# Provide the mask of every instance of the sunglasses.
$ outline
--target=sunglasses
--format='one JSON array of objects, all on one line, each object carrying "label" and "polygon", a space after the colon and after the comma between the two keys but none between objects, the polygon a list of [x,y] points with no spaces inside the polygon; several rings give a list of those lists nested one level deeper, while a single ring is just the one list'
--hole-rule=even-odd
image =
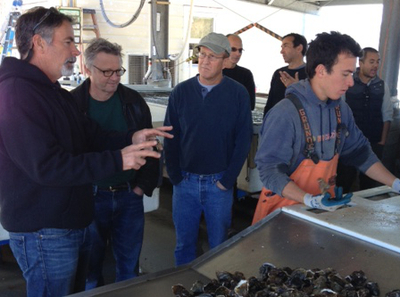
[{"label": "sunglasses", "polygon": [[53,7],[49,8],[46,13],[39,19],[38,23],[33,27],[32,32],[35,34],[36,29],[49,17],[51,13],[56,14],[60,14],[58,10]]},{"label": "sunglasses", "polygon": [[[53,13],[54,14],[60,14],[60,12],[56,9],[53,7],[52,7],[46,11],[46,12],[33,27],[32,29],[32,33],[33,35],[37,34],[35,32],[39,26],[43,24],[46,19]],[[27,56],[23,59],[26,61],[30,61],[31,57],[32,59],[33,51],[32,52],[33,43],[32,46],[29,50]]]},{"label": "sunglasses", "polygon": [[245,50],[242,48],[231,47],[231,51],[234,52],[238,51],[240,54]]}]

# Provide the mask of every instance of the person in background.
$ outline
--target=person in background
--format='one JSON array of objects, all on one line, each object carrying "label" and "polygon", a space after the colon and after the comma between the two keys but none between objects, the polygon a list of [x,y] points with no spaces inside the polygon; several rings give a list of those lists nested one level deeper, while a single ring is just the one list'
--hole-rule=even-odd
[{"label": "person in background", "polygon": [[94,205],[91,183],[123,171],[133,169],[138,170],[151,158],[160,158],[160,153],[152,150],[156,143],[155,136],[172,137],[168,132],[172,127],[165,127],[120,133],[103,131],[99,125],[82,114],[77,107],[71,94],[60,86],[58,79],[72,74],[76,58],[80,53],[75,45],[71,18],[52,8],[35,7],[29,10],[18,18],[16,25],[16,44],[21,58],[5,57],[0,68],[0,216],[2,226],[9,232],[10,246],[27,282],[27,296],[65,296],[84,289],[90,245],[88,227],[93,220]]},{"label": "person in background", "polygon": [[[387,85],[377,74],[379,66],[380,60],[379,52],[374,48],[368,47],[363,49],[363,53],[359,60],[359,67],[353,75],[354,81],[354,85],[347,90],[344,98],[352,110],[355,121],[357,125],[370,142],[372,149],[381,161],[382,159],[384,146],[388,136],[391,122],[393,118],[393,107],[390,98],[390,92]],[[344,192],[349,192],[357,176],[357,169],[352,166],[347,166],[339,160],[338,171],[337,184],[343,187]],[[381,185],[361,172],[359,174],[359,189],[363,190]]]},{"label": "person in background", "polygon": [[306,78],[305,64],[304,59],[307,49],[307,41],[305,37],[299,34],[291,33],[283,37],[280,54],[282,54],[284,61],[289,64],[275,71],[271,80],[270,88],[266,105],[264,109],[264,117],[267,112],[281,100],[285,97],[285,92],[287,87],[292,84]]},{"label": "person in background", "polygon": [[173,187],[173,219],[176,231],[175,261],[177,266],[189,263],[197,257],[197,244],[200,220],[203,212],[207,227],[209,247],[214,248],[228,238],[228,230],[231,224],[232,188],[249,152],[252,133],[252,120],[248,93],[242,85],[230,78],[222,74],[223,66],[231,51],[231,47],[226,36],[216,33],[211,33],[200,39],[199,48],[199,74],[177,85],[170,95],[164,124],[173,126],[174,139],[165,139],[164,148],[167,172]]},{"label": "person in background", "polygon": [[[159,159],[150,159],[138,170],[127,170],[95,182],[93,189],[95,205],[95,219],[90,228],[92,240],[92,248],[86,285],[86,290],[104,285],[104,279],[102,273],[107,244],[111,243],[116,264],[116,282],[135,277],[139,275],[139,258],[143,242],[144,224],[144,214],[143,195],[151,196],[157,184],[159,177]],[[112,43],[102,38],[92,39],[84,53],[85,68],[88,78],[79,86],[71,91],[81,111],[97,122],[105,130],[112,130],[124,132],[152,128],[152,120],[149,107],[138,92],[121,84],[120,80],[125,71],[122,65],[122,47],[116,43]]]},{"label": "person in background", "polygon": [[264,188],[259,198],[253,220],[253,224],[280,207],[301,203],[309,207],[329,211],[333,211],[351,201],[351,193],[344,196],[341,187],[335,187],[336,170],[339,156],[371,178],[392,187],[396,192],[400,192],[400,180],[391,174],[382,164],[372,150],[368,140],[357,126],[348,105],[340,98],[354,83],[352,75],[356,69],[356,61],[361,52],[361,48],[350,36],[335,32],[327,33],[318,33],[316,39],[311,42],[308,49],[306,70],[308,78],[288,87],[285,99],[281,101],[265,116],[260,134],[260,145],[255,159]]},{"label": "person in background", "polygon": [[223,74],[235,80],[243,85],[247,90],[249,94],[250,98],[250,102],[251,110],[254,110],[255,106],[256,97],[255,90],[255,84],[252,72],[248,69],[237,65],[241,57],[244,50],[243,47],[241,38],[237,35],[233,34],[228,34],[227,37],[229,41],[231,48],[231,52],[229,58],[225,60],[225,66],[224,64]]},{"label": "person in background", "polygon": [[[256,101],[255,84],[252,72],[248,69],[237,65],[244,51],[241,38],[235,34],[228,34],[227,37],[231,47],[231,52],[228,59],[226,59],[223,71],[223,75],[225,75],[235,80],[243,85],[247,90],[249,94],[250,98],[250,102],[251,110],[254,110]],[[232,227],[229,231],[229,237],[236,233],[233,227],[235,218],[234,213],[234,209],[232,209]],[[234,202],[238,197],[237,181],[235,182],[233,189],[233,196]]]}]

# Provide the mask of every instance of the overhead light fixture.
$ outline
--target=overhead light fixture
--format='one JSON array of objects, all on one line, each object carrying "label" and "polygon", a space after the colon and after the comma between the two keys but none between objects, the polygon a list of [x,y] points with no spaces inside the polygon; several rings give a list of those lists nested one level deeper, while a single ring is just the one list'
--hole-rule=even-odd
[{"label": "overhead light fixture", "polygon": [[275,0],[270,0],[268,3],[268,5],[272,5]]}]

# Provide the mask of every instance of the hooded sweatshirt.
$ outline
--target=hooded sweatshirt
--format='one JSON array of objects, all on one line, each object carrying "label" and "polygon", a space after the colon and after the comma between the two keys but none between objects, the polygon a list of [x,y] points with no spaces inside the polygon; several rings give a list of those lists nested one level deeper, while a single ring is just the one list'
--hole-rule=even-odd
[{"label": "hooded sweatshirt", "polygon": [[[311,87],[309,80],[303,80],[288,87],[285,95],[292,94],[299,98],[305,110],[315,145],[315,152],[321,160],[330,161],[337,152],[345,163],[356,167],[363,172],[379,160],[372,151],[368,141],[356,125],[351,111],[348,105],[340,99],[336,100],[327,99],[326,103],[317,98]],[[306,144],[303,126],[297,109],[289,99],[284,99],[268,112],[264,119],[260,132],[259,147],[255,159],[263,186],[281,196],[282,190],[291,181],[290,176],[305,158],[304,152]],[[338,146],[335,145],[338,126],[335,107],[340,106],[342,124],[341,125],[340,142]]]},{"label": "hooded sweatshirt", "polygon": [[[79,111],[70,93],[60,87],[58,82],[52,83],[40,69],[33,65],[15,58],[5,58],[0,68],[0,215],[2,227],[11,232],[31,232],[44,228],[54,228],[73,229],[86,227],[93,219],[94,202],[91,192],[91,182],[104,178],[122,170],[122,157],[119,148],[131,143],[131,133],[114,133],[102,131],[96,123],[85,116]],[[105,147],[111,148],[115,150],[102,151]]]}]

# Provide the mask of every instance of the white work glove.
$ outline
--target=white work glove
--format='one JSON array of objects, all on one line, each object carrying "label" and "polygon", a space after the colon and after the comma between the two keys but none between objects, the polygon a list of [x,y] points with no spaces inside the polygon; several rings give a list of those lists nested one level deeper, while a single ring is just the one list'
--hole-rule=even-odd
[{"label": "white work glove", "polygon": [[331,198],[330,192],[328,193],[317,195],[305,194],[304,199],[304,204],[312,208],[320,209],[330,211],[334,211],[344,205],[351,201],[352,193],[346,194],[343,198],[343,189],[340,187],[335,187],[335,193],[336,197]]},{"label": "white work glove", "polygon": [[396,178],[393,183],[391,187],[392,187],[392,188],[395,192],[400,193],[400,180],[397,178]]}]

